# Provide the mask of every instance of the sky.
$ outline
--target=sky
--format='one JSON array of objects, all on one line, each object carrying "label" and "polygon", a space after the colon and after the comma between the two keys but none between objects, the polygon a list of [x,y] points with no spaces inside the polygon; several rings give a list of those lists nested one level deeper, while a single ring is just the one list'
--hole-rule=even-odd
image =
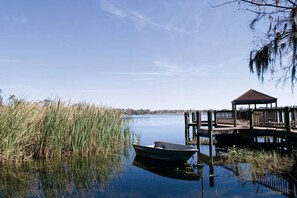
[{"label": "sky", "polygon": [[[261,34],[249,29],[249,23],[253,18],[253,14],[247,11],[239,10],[236,4],[213,8],[209,4],[210,0],[95,0],[45,0],[41,1],[29,0],[0,0],[0,88],[5,99],[11,94],[24,98],[29,101],[37,101],[49,98],[53,99],[57,97],[74,103],[84,101],[100,105],[118,108],[149,109],[153,110],[164,109],[216,109],[231,108],[231,101],[250,89],[254,89],[278,98],[278,106],[296,105],[295,95],[292,91],[290,85],[282,86],[276,86],[274,81],[269,75],[265,76],[265,80],[262,84],[255,74],[250,73],[248,65],[249,53],[255,46],[255,37]],[[212,4],[223,2],[218,0],[212,0]]]}]

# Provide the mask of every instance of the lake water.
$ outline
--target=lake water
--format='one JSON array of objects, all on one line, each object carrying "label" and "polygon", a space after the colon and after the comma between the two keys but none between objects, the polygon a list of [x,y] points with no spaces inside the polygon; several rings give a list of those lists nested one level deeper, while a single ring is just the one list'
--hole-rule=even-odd
[{"label": "lake water", "polygon": [[[211,167],[206,164],[202,166],[196,167],[197,159],[196,155],[188,160],[187,166],[177,166],[169,164],[157,163],[135,159],[135,153],[131,145],[129,144],[124,146],[121,156],[114,156],[109,159],[103,159],[73,160],[51,165],[32,165],[11,169],[8,167],[1,169],[0,176],[1,182],[0,197],[59,197],[63,196],[68,197],[79,197],[83,196],[88,197],[275,197],[292,196],[292,192],[280,192],[276,189],[273,190],[270,186],[276,186],[268,184],[261,180],[257,181],[250,179],[253,176],[249,173],[243,174],[238,174],[238,169],[244,168],[247,164],[233,167],[231,166],[217,166]],[[184,119],[183,115],[146,115],[142,116],[134,116],[131,125],[131,129],[140,135],[140,144],[152,144],[155,140],[159,140],[182,144],[185,144],[184,129]],[[208,146],[200,146],[201,153],[208,153]],[[283,184],[277,185],[291,185],[291,188],[295,188],[292,183],[285,183],[283,180]],[[270,183],[276,182],[271,179]],[[213,175],[209,175],[213,170]]]}]

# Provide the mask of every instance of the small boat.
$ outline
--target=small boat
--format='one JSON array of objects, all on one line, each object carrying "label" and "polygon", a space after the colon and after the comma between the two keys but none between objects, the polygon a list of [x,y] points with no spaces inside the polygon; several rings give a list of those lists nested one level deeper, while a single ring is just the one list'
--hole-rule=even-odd
[{"label": "small boat", "polygon": [[151,158],[159,160],[169,161],[179,163],[183,163],[185,162],[199,150],[190,146],[177,144],[170,143],[166,142],[156,141],[155,140],[154,145],[144,146],[133,144],[134,149],[136,153],[136,155],[144,157]]}]

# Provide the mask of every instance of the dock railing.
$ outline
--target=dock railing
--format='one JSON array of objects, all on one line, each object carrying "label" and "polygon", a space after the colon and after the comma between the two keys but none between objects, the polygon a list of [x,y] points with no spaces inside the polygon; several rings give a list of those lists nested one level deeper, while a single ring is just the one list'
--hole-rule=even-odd
[{"label": "dock railing", "polygon": [[296,129],[297,127],[296,117],[297,115],[297,108],[293,108],[285,107],[287,108],[267,109],[257,109],[252,111],[253,113],[253,126],[265,127],[282,128],[286,128],[290,127],[292,129]]},{"label": "dock railing", "polygon": [[218,111],[214,111],[214,116],[215,124],[233,124],[234,120],[234,115],[232,110],[222,110]]},{"label": "dock railing", "polygon": [[253,124],[254,126],[263,127],[283,128],[285,127],[285,110],[284,108],[280,108],[278,109],[257,109],[252,111],[253,113]]}]

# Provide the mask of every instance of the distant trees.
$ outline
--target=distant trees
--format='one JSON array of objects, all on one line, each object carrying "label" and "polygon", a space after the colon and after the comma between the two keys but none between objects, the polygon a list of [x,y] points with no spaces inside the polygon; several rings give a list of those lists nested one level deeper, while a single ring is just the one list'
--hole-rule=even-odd
[{"label": "distant trees", "polygon": [[263,36],[256,38],[257,47],[250,52],[250,57],[249,68],[252,73],[256,72],[259,80],[264,81],[264,74],[268,71],[270,71],[272,76],[276,81],[277,84],[281,82],[284,86],[288,80],[291,82],[292,91],[297,80],[296,76],[297,58],[297,0],[231,0],[212,7],[218,7],[227,4],[234,3],[238,3],[239,9],[249,11],[255,13],[255,17],[250,24],[250,29],[255,30],[256,23],[263,22],[266,26],[266,31]]},{"label": "distant trees", "polygon": [[154,114],[181,114],[185,112],[185,110],[157,110],[141,109],[136,109],[138,110],[127,108],[129,109],[122,109],[122,112],[127,115],[137,115]]},{"label": "distant trees", "polygon": [[128,108],[130,109],[123,109],[124,114],[131,115],[140,115],[147,114],[151,114],[151,111],[148,109],[142,109],[136,110],[132,109]]}]

